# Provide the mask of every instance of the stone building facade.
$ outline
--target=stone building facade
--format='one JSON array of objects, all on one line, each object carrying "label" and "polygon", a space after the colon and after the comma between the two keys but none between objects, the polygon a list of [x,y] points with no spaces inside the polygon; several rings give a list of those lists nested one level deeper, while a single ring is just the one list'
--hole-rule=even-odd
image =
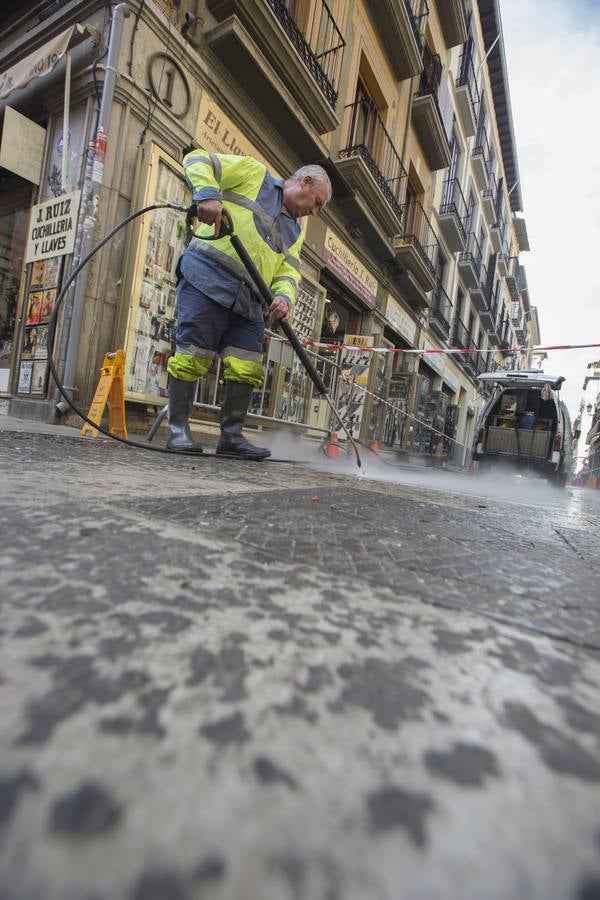
[{"label": "stone building facade", "polygon": [[[521,253],[529,249],[522,204],[498,0],[180,0],[134,0],[114,6],[99,2],[18,3],[6,0],[0,44],[0,113],[2,117],[1,284],[0,394],[15,414],[58,422],[62,412],[47,373],[47,322],[60,285],[95,242],[134,210],[156,202],[189,203],[180,165],[185,148],[192,144],[218,151],[256,155],[281,177],[308,162],[322,163],[330,174],[335,196],[323,215],[308,222],[303,254],[303,279],[293,322],[345,412],[357,438],[417,456],[466,462],[477,410],[483,401],[476,375],[497,367],[528,366],[528,353],[508,354],[507,349],[540,341],[537,314],[531,309]],[[155,409],[166,397],[166,369],[175,318],[174,266],[185,241],[184,215],[164,207],[137,219],[96,255],[64,299],[53,355],[75,400],[88,408],[105,352],[123,347],[126,353],[126,399],[131,409]],[[328,427],[327,407],[310,393],[310,385],[286,346],[270,341],[265,388],[255,397],[256,422],[318,431]],[[34,247],[33,224],[46,202],[71,197],[73,215],[58,213]],[[198,415],[209,415],[220,397],[218,370],[199,388]],[[5,156],[4,145],[27,147],[26,165]],[[55,245],[62,227],[73,243],[70,253]],[[448,355],[429,352],[450,347],[478,352]]]}]

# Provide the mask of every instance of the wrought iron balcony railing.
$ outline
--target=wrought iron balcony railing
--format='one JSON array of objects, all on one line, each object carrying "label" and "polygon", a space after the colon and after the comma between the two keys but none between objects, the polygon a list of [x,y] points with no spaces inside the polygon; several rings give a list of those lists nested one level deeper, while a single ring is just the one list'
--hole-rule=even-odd
[{"label": "wrought iron balcony railing", "polygon": [[428,46],[424,45],[422,57],[423,61],[423,70],[420,77],[419,86],[417,92],[417,96],[425,94],[433,94],[437,99],[437,94],[441,79],[443,69],[440,55],[432,53]]},{"label": "wrought iron balcony railing", "polygon": [[509,261],[509,272],[506,277],[506,281],[509,292],[513,300],[517,301],[522,291],[526,285],[522,268],[518,262],[518,257],[511,257]]},{"label": "wrought iron balcony railing", "polygon": [[496,177],[493,172],[488,172],[488,186],[482,193],[483,198],[487,200],[491,200],[495,208],[497,208],[497,196],[498,186]]},{"label": "wrought iron balcony railing", "polygon": [[453,305],[440,281],[438,280],[433,290],[432,299],[429,316],[436,318],[443,326],[448,334],[450,331],[450,325],[452,314]]},{"label": "wrought iron balcony railing", "polygon": [[421,74],[419,85],[414,97],[430,96],[433,100],[440,120],[443,124],[446,134],[449,131],[453,113],[449,95],[447,90],[442,90],[446,83],[442,84],[443,67],[440,56],[431,52],[426,44],[423,49],[423,70]]},{"label": "wrought iron balcony railing", "polygon": [[465,227],[468,214],[467,203],[461,188],[458,178],[447,178],[443,185],[442,200],[439,213],[443,214],[454,213],[459,220],[465,241],[466,237]]},{"label": "wrought iron balcony railing", "polygon": [[402,209],[406,194],[407,174],[394,144],[373,101],[369,100],[359,100],[345,107],[345,132],[347,136],[347,146],[340,150],[340,158],[349,158],[357,155],[362,158],[377,184],[398,218],[402,219]]},{"label": "wrought iron balcony railing", "polygon": [[403,208],[404,241],[412,244],[419,254],[430,273],[435,276],[437,258],[439,250],[439,242],[429,219],[419,201],[413,200],[406,203]]},{"label": "wrought iron balcony railing", "polygon": [[481,270],[483,257],[483,250],[474,232],[470,231],[468,236],[466,249],[459,254],[459,262],[470,262],[475,269],[478,276]]},{"label": "wrought iron balcony railing", "polygon": [[457,87],[467,87],[470,102],[474,118],[476,119],[480,101],[480,92],[477,83],[477,79],[473,59],[473,41],[470,37],[463,45],[461,52],[459,63],[459,71],[457,81]]},{"label": "wrought iron balcony railing", "polygon": [[460,318],[456,317],[454,322],[453,333],[453,345],[462,349],[468,349],[471,344],[470,332]]},{"label": "wrought iron balcony railing", "polygon": [[523,330],[523,327],[525,319],[524,312],[521,306],[520,302],[516,301],[512,303],[511,302],[510,319],[514,328],[518,331]]},{"label": "wrought iron balcony railing", "polygon": [[419,47],[423,47],[425,30],[429,13],[429,9],[426,0],[403,0],[409,15],[413,31]]},{"label": "wrought iron balcony railing", "polygon": [[500,243],[503,247],[505,243],[506,231],[506,221],[504,209],[496,210],[496,220],[492,227],[498,230],[500,238]]},{"label": "wrought iron balcony railing", "polygon": [[309,4],[289,4],[282,0],[265,0],[278,19],[300,57],[311,73],[332,108],[336,105],[339,88],[339,82],[345,41],[328,5],[326,0],[314,0]]},{"label": "wrought iron balcony railing", "polygon": [[500,288],[501,286],[501,282],[499,278],[496,278],[490,291],[488,297],[488,304],[493,322],[496,324],[498,316],[501,292]]},{"label": "wrought iron balcony railing", "polygon": [[488,272],[487,267],[482,261],[479,266],[479,286],[484,296],[486,302],[487,304],[489,300],[488,293]]},{"label": "wrought iron balcony railing", "polygon": [[490,144],[485,125],[479,125],[477,129],[476,137],[472,153],[472,157],[482,157],[485,167],[489,186],[490,177],[493,175],[494,159],[493,153]]}]

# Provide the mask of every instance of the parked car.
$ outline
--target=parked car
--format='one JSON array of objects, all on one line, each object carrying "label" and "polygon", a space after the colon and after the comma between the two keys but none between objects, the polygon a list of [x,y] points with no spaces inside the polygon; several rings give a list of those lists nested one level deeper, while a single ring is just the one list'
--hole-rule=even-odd
[{"label": "parked car", "polygon": [[480,374],[478,381],[493,385],[493,395],[481,412],[476,431],[472,454],[474,460],[479,461],[479,471],[485,471],[494,463],[503,461],[521,469],[538,471],[554,484],[564,487],[570,474],[572,463],[572,427],[568,411],[559,393],[564,377],[554,377],[539,371],[499,371]]}]

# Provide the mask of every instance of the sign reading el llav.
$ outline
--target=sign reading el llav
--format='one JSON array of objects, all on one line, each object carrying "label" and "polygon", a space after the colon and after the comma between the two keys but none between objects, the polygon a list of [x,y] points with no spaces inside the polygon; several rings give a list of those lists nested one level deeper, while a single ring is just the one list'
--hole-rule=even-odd
[{"label": "sign reading el llav", "polygon": [[26,263],[42,260],[47,258],[69,254],[73,252],[79,207],[80,191],[76,191],[70,194],[63,195],[32,207],[28,235]]}]

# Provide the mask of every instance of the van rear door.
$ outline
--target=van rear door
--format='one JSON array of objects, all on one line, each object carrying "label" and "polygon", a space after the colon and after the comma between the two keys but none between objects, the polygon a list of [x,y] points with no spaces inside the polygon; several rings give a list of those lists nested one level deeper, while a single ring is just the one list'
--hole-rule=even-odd
[{"label": "van rear door", "polygon": [[492,383],[496,384],[506,389],[517,388],[542,388],[544,384],[554,384],[559,380],[557,376],[548,375],[542,372],[530,372],[508,371],[506,372],[492,372],[480,374],[477,379],[479,382]]}]

